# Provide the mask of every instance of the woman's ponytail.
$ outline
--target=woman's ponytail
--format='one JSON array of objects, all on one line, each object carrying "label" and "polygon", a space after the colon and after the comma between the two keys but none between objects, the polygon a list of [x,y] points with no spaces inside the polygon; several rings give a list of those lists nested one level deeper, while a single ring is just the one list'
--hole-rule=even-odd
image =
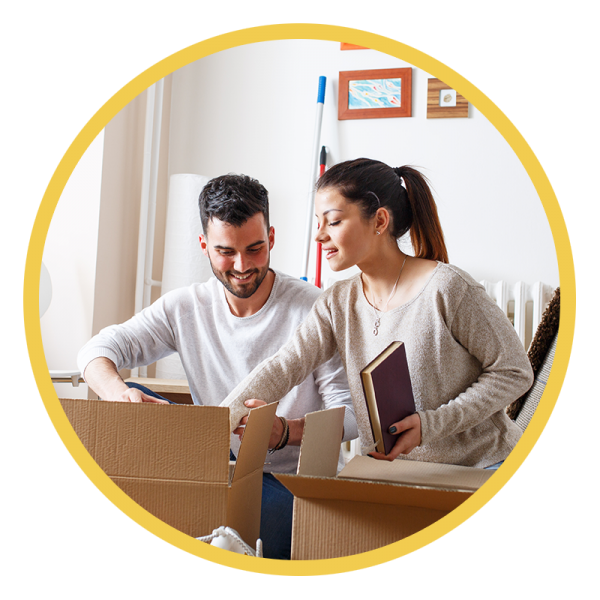
[{"label": "woman's ponytail", "polygon": [[393,169],[397,176],[403,180],[412,212],[412,223],[410,229],[410,235],[415,257],[439,261],[445,263],[449,263],[444,237],[435,202],[426,178],[418,171],[408,166]]},{"label": "woman's ponytail", "polygon": [[389,211],[391,218],[390,234],[396,241],[409,232],[414,252],[416,257],[448,263],[448,256],[443,234],[435,203],[426,178],[418,171],[411,167],[406,166],[393,169],[384,163],[366,158],[361,158],[336,164],[321,176],[316,185],[317,191],[328,188],[335,188],[349,201],[359,205],[364,219],[371,219],[382,206]]}]

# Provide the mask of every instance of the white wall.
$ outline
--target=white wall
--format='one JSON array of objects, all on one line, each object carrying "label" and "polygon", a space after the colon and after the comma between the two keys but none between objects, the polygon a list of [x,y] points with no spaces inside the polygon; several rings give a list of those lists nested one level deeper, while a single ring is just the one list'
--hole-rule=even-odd
[{"label": "white wall", "polygon": [[[482,114],[472,105],[468,119],[426,119],[427,73],[413,68],[413,116],[408,118],[337,121],[337,81],[339,71],[410,66],[400,60],[372,50],[340,51],[338,43],[306,40],[289,40],[254,44],[228,50],[200,60],[172,74],[171,104],[167,93],[164,112],[159,211],[157,215],[156,252],[161,253],[164,236],[167,174],[196,173],[212,177],[229,172],[243,172],[259,179],[271,193],[271,220],[277,232],[272,266],[292,274],[302,274],[306,211],[319,75],[328,77],[321,140],[329,149],[329,164],[361,156],[379,159],[391,165],[411,164],[422,168],[432,182],[452,262],[480,279],[534,282],[540,280],[553,286],[559,285],[555,251],[547,219],[530,179],[511,148]],[[128,319],[133,313],[141,159],[145,104],[141,96],[129,104],[106,126],[106,135],[98,138],[84,155],[68,183],[54,214],[43,257],[54,283],[54,299],[41,324],[49,369],[74,369],[77,350],[103,326]],[[59,396],[85,396],[86,388],[57,383]],[[160,279],[162,260],[155,254],[155,279]],[[314,251],[308,275],[314,276]],[[323,280],[332,275],[324,263]]]},{"label": "white wall", "polygon": [[[102,131],[85,152],[67,183],[53,216],[44,248],[43,261],[49,272],[52,284],[52,300],[48,309],[41,319],[41,331],[47,364],[50,370],[77,370],[76,359],[78,350],[91,337],[92,331],[94,288],[96,268],[100,200],[104,139]],[[75,397],[86,398],[88,389],[86,383],[76,387],[65,383],[56,383],[55,388],[59,397]]]},{"label": "white wall", "polygon": [[[330,149],[329,164],[361,156],[379,159],[393,166],[409,164],[421,167],[432,183],[448,245],[450,261],[480,279],[534,282],[540,280],[555,286],[559,285],[555,250],[548,222],[532,183],[513,151],[487,119],[472,105],[467,119],[426,119],[427,73],[413,68],[413,117],[405,118],[337,121],[337,82],[339,71],[411,66],[393,57],[371,50],[340,51],[339,43],[307,40],[288,40],[254,44],[227,50],[202,59],[173,74],[169,163],[169,173],[197,173],[212,177],[228,172],[242,172],[259,179],[271,193],[271,220],[277,232],[272,265],[291,274],[301,275],[306,213],[318,82],[320,74],[328,77],[321,142]],[[328,268],[324,265],[323,278],[328,277]]]}]

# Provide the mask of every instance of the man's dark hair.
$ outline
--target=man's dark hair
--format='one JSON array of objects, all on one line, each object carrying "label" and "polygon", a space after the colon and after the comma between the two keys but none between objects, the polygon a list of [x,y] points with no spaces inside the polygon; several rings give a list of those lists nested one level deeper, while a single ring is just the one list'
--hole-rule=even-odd
[{"label": "man's dark hair", "polygon": [[257,180],[245,175],[230,173],[210,180],[201,191],[199,198],[199,205],[200,215],[203,231],[206,236],[209,221],[214,218],[237,227],[242,225],[257,213],[263,213],[267,231],[270,227],[269,220],[268,192]]}]

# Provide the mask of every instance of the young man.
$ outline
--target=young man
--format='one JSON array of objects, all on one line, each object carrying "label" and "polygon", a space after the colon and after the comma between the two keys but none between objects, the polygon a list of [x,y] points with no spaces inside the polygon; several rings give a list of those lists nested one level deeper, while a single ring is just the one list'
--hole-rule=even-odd
[{"label": "young man", "polygon": [[[173,290],[123,324],[105,328],[81,349],[78,358],[78,366],[89,386],[104,400],[138,402],[162,402],[157,397],[126,385],[118,374],[118,370],[150,364],[174,352],[178,352],[186,373],[194,403],[218,406],[238,382],[263,360],[276,352],[291,336],[310,310],[320,292],[315,286],[270,269],[270,252],[274,244],[274,228],[269,225],[268,192],[259,182],[247,176],[230,174],[210,180],[201,192],[199,202],[203,233],[200,237],[201,248],[210,261],[215,278],[205,283]],[[269,558],[290,558],[290,548],[293,496],[270,473],[275,472],[296,472],[305,415],[309,412],[339,406],[345,407],[344,440],[355,439],[357,431],[347,380],[337,354],[279,402],[278,415],[285,418],[288,428],[286,444],[282,419],[275,418],[269,447],[278,449],[268,456],[264,469],[261,532],[265,556]],[[232,451],[236,456],[239,446],[237,436],[232,436]]]}]

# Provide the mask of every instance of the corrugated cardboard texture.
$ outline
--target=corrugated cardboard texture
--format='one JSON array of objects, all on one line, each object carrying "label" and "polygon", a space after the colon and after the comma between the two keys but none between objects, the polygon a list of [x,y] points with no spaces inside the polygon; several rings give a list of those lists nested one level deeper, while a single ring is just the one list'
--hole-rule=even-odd
[{"label": "corrugated cardboard texture", "polygon": [[272,430],[278,403],[273,403],[250,411],[238,455],[233,478],[234,482],[257,470],[262,472],[268,447],[269,440]]},{"label": "corrugated cardboard texture", "polygon": [[494,472],[489,470],[445,464],[403,460],[387,461],[378,460],[365,456],[355,456],[338,475],[341,478],[349,478],[400,483],[418,486],[432,486],[440,489],[474,491],[480,488]]},{"label": "corrugated cardboard texture", "polygon": [[218,526],[227,525],[236,529],[247,543],[254,546],[259,535],[263,467],[277,404],[268,405],[251,411],[237,464],[229,461],[230,432],[228,408],[218,407],[117,403],[88,400],[61,399],[62,406],[81,441],[97,463],[125,493],[141,506],[166,523],[191,536],[198,537],[209,534]]},{"label": "corrugated cardboard texture", "polygon": [[297,475],[281,474],[275,475],[294,495],[294,508],[292,542],[292,559],[305,560],[335,558],[369,551],[400,540],[429,526],[456,508],[470,497],[493,473],[481,469],[399,460],[391,462],[375,460],[369,457],[355,457],[342,471],[339,476],[307,476],[321,451],[328,455],[330,411],[321,411],[313,414],[306,424],[301,453],[306,459],[306,471]]},{"label": "corrugated cardboard texture", "polygon": [[219,482],[227,486],[229,477],[229,433],[228,410],[218,407],[207,407],[176,405],[142,404],[70,399],[61,399],[61,403],[72,425],[83,444],[94,459],[109,476],[118,476],[203,482]]},{"label": "corrugated cardboard texture", "polygon": [[334,478],[321,478],[297,476],[286,474],[277,474],[276,477],[294,494],[295,498],[307,498],[329,500],[336,502],[346,500],[384,505],[423,507],[436,510],[449,511],[454,509],[471,496],[471,492],[442,490],[429,487],[415,487],[408,485]]},{"label": "corrugated cardboard texture", "polygon": [[444,516],[448,512],[423,508],[364,503],[345,500],[336,500],[300,499],[296,498],[294,505],[292,560],[307,560],[333,558],[357,554],[382,547],[416,533]]},{"label": "corrugated cardboard texture", "polygon": [[254,548],[260,533],[260,520],[262,493],[262,474],[270,436],[272,429],[278,403],[273,403],[250,411],[237,459],[232,481],[227,508],[227,524],[238,532],[243,539]]},{"label": "corrugated cardboard texture", "polygon": [[111,478],[130,498],[156,517],[180,531],[193,537],[198,537],[210,534],[216,528],[227,523],[227,508],[229,489],[225,485],[179,481],[172,481],[116,477]]},{"label": "corrugated cardboard texture", "polygon": [[[292,541],[292,558],[305,560],[331,558],[351,555],[381,547],[413,534],[430,525],[456,508],[473,494],[469,491],[439,489],[429,486],[417,486],[401,483],[378,482],[337,477],[329,478],[277,475],[278,479],[294,494],[294,515]],[[370,462],[380,462],[369,458]]]},{"label": "corrugated cardboard texture", "polygon": [[315,476],[336,477],[341,442],[343,435],[343,426],[345,410],[342,406],[324,411],[313,412],[306,415],[304,431],[302,439],[298,470],[298,474]]}]

